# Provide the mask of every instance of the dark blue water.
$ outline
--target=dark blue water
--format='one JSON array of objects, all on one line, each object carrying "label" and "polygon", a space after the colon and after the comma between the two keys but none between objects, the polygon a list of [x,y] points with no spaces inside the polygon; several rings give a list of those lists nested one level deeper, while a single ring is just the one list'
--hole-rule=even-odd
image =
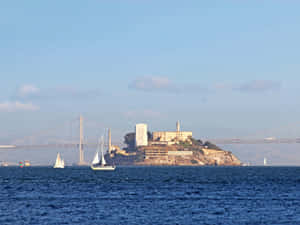
[{"label": "dark blue water", "polygon": [[161,167],[120,167],[114,172],[93,171],[88,168],[71,167],[60,170],[55,170],[49,167],[18,168],[9,167],[0,169],[0,224],[113,224],[300,224],[300,168],[296,167]]}]

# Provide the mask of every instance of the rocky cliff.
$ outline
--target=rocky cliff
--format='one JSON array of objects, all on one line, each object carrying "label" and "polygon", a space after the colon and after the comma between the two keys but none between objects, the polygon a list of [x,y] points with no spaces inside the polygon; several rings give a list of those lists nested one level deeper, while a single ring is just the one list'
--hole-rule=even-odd
[{"label": "rocky cliff", "polygon": [[186,147],[173,145],[175,146],[150,146],[142,147],[138,148],[135,155],[128,156],[117,152],[117,151],[112,154],[106,159],[111,163],[118,165],[177,165],[202,166],[206,165],[229,166],[237,166],[242,165],[238,158],[228,151],[217,149],[213,149],[205,148],[201,146],[192,146]]}]

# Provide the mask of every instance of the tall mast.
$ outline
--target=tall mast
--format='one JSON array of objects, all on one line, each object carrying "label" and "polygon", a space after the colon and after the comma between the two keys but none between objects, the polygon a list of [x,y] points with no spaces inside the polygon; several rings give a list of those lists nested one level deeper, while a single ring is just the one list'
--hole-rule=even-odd
[{"label": "tall mast", "polygon": [[111,130],[109,127],[108,134],[108,140],[109,138],[108,143],[108,151],[110,155],[111,152],[111,147],[112,149],[111,142]]},{"label": "tall mast", "polygon": [[102,135],[101,140],[101,156],[103,159],[103,153],[104,143],[104,139]]}]

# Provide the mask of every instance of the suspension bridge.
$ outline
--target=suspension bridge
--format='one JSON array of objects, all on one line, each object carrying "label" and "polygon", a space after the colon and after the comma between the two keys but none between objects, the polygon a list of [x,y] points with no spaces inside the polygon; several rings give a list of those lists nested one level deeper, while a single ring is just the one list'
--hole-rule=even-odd
[{"label": "suspension bridge", "polygon": [[[60,123],[58,126],[43,130],[21,138],[17,138],[7,145],[0,145],[0,149],[21,148],[49,148],[53,147],[58,148],[82,148],[82,146],[89,146],[93,147],[97,146],[99,136],[100,136],[99,130],[104,130],[105,126],[103,124],[92,121],[85,118],[83,119],[80,115],[80,117],[72,119],[64,123]],[[300,143],[300,138],[280,138],[270,137],[268,138],[234,138],[212,139],[206,139],[209,141],[216,144],[271,144],[294,143]],[[117,140],[116,138],[112,138],[112,144],[121,147],[125,147],[122,139]],[[83,131],[89,131],[85,137]],[[108,135],[108,133],[104,131],[104,135]],[[90,138],[85,138],[87,136]]]}]

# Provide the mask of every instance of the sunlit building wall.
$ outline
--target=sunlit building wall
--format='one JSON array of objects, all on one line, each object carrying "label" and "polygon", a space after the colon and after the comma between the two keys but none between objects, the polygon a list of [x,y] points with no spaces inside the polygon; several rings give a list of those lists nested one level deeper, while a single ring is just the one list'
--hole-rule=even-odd
[{"label": "sunlit building wall", "polygon": [[136,124],[135,129],[135,141],[136,147],[143,146],[147,146],[148,144],[147,128],[147,124]]}]

